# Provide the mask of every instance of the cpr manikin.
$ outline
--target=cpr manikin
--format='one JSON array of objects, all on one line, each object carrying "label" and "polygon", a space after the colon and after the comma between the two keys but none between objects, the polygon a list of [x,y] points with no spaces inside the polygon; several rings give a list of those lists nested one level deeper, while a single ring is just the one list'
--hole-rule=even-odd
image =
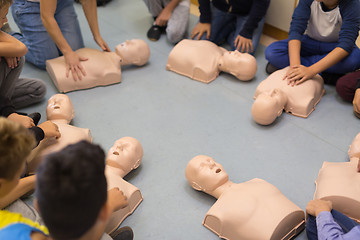
[{"label": "cpr manikin", "polygon": [[54,94],[48,101],[46,110],[47,120],[51,121],[57,125],[61,134],[61,137],[57,139],[47,139],[47,141],[42,141],[39,147],[43,148],[41,155],[34,162],[37,166],[43,156],[53,152],[58,151],[70,144],[76,143],[82,140],[86,140],[92,143],[92,136],[90,130],[86,128],[80,128],[69,124],[74,117],[74,110],[73,105],[70,99],[67,95],[63,94]]},{"label": "cpr manikin", "polygon": [[87,74],[80,79],[74,79],[71,73],[66,78],[66,66],[64,57],[60,57],[46,61],[46,69],[59,92],[67,92],[77,90],[90,88],[98,86],[103,86],[121,82],[121,66],[126,65],[132,65],[141,66],[147,63],[150,56],[150,50],[146,42],[140,39],[134,39],[132,40],[128,40],[116,46],[115,52],[104,52],[100,50],[87,48],[83,48],[76,51],[79,56],[87,58],[87,61],[82,61],[81,63]]},{"label": "cpr manikin", "polygon": [[107,179],[108,189],[113,189],[111,188],[118,187],[122,191],[127,198],[128,206],[113,213],[112,214],[105,230],[108,234],[114,232],[126,217],[134,212],[134,211],[143,199],[142,195],[139,189],[129,183],[123,179],[128,173],[139,166],[141,162],[143,155],[143,150],[141,145],[135,138],[129,137],[124,137],[117,140],[114,144],[109,150],[107,156],[105,172]]},{"label": "cpr manikin", "polygon": [[348,153],[350,161],[348,162],[324,162],[316,180],[316,190],[314,195],[314,199],[322,199],[331,201],[334,209],[352,218],[358,222],[360,222],[360,174],[357,169],[360,156],[360,133],[354,139],[351,145],[350,145]]},{"label": "cpr manikin", "polygon": [[190,160],[186,168],[185,175],[190,185],[196,190],[202,191],[218,199],[207,213],[202,224],[221,238],[231,240],[269,240],[290,239],[304,229],[305,215],[301,209],[288,199],[273,185],[261,179],[255,178],[249,181],[237,184],[230,181],[227,174],[219,163],[216,163],[211,157],[200,155]]},{"label": "cpr manikin", "polygon": [[230,51],[218,46],[210,41],[204,40],[193,40],[185,39],[181,41],[173,48],[168,57],[168,61],[166,67],[167,69],[190,78],[196,80],[206,83],[208,83],[216,79],[220,72],[223,71],[228,73],[243,81],[251,80],[255,76],[257,69],[256,59],[252,55],[245,53],[241,53],[238,51]]},{"label": "cpr manikin", "polygon": [[318,75],[298,85],[293,86],[289,85],[286,80],[283,80],[288,68],[288,67],[274,72],[258,85],[254,97],[255,101],[252,106],[252,116],[256,123],[263,125],[268,125],[274,122],[277,117],[281,115],[283,111],[293,114],[293,115],[306,118],[314,110],[316,105],[320,100],[325,91],[322,77]]}]

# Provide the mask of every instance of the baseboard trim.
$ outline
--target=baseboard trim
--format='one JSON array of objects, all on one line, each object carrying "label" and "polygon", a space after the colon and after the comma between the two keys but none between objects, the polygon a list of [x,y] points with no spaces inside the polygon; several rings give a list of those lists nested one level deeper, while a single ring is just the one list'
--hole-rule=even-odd
[{"label": "baseboard trim", "polygon": [[263,30],[263,34],[267,35],[278,40],[287,39],[288,37],[288,32],[285,31],[273,26],[269,24],[265,23],[264,26]]}]

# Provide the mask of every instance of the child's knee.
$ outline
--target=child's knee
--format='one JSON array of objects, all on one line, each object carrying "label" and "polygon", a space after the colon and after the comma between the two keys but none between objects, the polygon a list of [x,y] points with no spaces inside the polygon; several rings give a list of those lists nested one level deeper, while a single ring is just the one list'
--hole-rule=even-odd
[{"label": "child's knee", "polygon": [[354,86],[348,78],[347,75],[345,75],[337,80],[336,86],[336,90],[338,94],[343,100],[348,102],[352,102],[355,92],[356,88],[354,84]]},{"label": "child's knee", "polygon": [[169,41],[170,42],[173,44],[175,44],[182,40],[184,37],[184,33],[182,33],[173,29],[167,28],[166,30],[166,34]]}]

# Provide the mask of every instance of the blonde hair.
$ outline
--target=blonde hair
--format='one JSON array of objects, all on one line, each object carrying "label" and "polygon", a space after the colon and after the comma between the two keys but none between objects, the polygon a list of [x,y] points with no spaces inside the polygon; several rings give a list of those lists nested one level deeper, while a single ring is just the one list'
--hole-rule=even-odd
[{"label": "blonde hair", "polygon": [[31,152],[35,145],[35,138],[33,134],[27,129],[23,126],[19,124],[2,117],[0,117],[0,178],[11,180],[19,169]]},{"label": "blonde hair", "polygon": [[0,0],[0,9],[4,7],[9,7],[13,2],[13,0]]}]

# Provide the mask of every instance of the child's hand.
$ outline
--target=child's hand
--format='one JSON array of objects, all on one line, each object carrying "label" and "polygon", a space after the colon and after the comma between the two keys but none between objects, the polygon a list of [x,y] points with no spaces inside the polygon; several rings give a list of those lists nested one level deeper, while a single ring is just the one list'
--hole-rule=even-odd
[{"label": "child's hand", "polygon": [[249,53],[253,52],[253,47],[252,40],[238,35],[236,38],[234,43],[236,47],[236,51],[237,50],[243,53]]},{"label": "child's hand", "polygon": [[103,51],[110,52],[111,52],[110,48],[109,47],[105,41],[101,36],[98,36],[94,38],[95,41]]},{"label": "child's hand", "polygon": [[112,210],[115,211],[116,211],[125,207],[128,205],[127,197],[123,194],[123,192],[119,190],[119,188],[115,187],[117,188],[113,188],[108,191],[108,199],[110,208],[114,209]]},{"label": "child's hand", "polygon": [[197,36],[196,40],[200,40],[201,36],[206,33],[206,38],[208,39],[210,38],[211,28],[211,24],[209,23],[201,23],[199,22],[193,29],[191,35],[191,39],[194,39],[195,36]]},{"label": "child's hand", "polygon": [[9,68],[13,69],[18,66],[18,63],[20,59],[20,57],[4,57],[7,63]]},{"label": "child's hand", "polygon": [[7,118],[12,121],[19,123],[25,127],[28,128],[34,127],[35,125],[32,118],[31,118],[27,116],[22,115],[15,113],[11,113]]},{"label": "child's hand", "polygon": [[70,70],[72,75],[75,81],[80,80],[82,80],[82,76],[86,76],[86,72],[84,68],[82,66],[80,62],[83,61],[87,61],[88,59],[84,57],[79,56],[76,52],[72,51],[64,55],[66,67],[66,76],[68,79]]},{"label": "child's hand", "polygon": [[46,121],[38,125],[44,132],[45,136],[45,138],[48,138],[55,137],[56,139],[61,137],[61,135],[60,133],[57,125],[50,121]]},{"label": "child's hand", "polygon": [[157,17],[155,21],[156,25],[161,26],[166,26],[166,25],[172,14],[173,13],[166,8],[165,7]]},{"label": "child's hand", "polygon": [[311,200],[308,204],[306,208],[306,213],[309,214],[313,216],[318,216],[319,213],[323,211],[328,211],[329,213],[332,209],[332,202],[330,201],[321,200],[317,199],[318,200]]},{"label": "child's hand", "polygon": [[310,67],[306,67],[302,65],[293,65],[295,66],[290,66],[290,67],[287,73],[285,74],[284,79],[285,80],[287,80],[287,83],[292,86],[298,85],[311,78],[315,75],[311,70]]}]

